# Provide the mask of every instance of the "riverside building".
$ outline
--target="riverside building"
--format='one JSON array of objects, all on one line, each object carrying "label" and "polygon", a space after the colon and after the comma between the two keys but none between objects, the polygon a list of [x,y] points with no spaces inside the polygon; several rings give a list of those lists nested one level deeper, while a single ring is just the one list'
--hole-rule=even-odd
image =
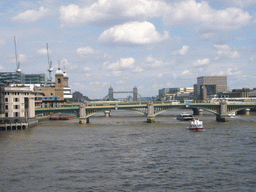
[{"label": "riverside building", "polygon": [[39,123],[38,122],[35,117],[35,101],[37,93],[25,87],[5,87],[2,85],[0,85],[1,89],[0,98],[1,105],[0,103],[1,108],[0,113],[0,129],[8,130],[8,129],[12,130],[13,129],[22,129],[35,126]]},{"label": "riverside building", "polygon": [[42,87],[41,90],[45,96],[51,96],[49,97],[55,96],[59,97],[60,100],[68,100],[72,99],[71,89],[69,86],[69,78],[66,72],[64,71],[63,73],[60,67],[59,67],[55,74],[55,86],[46,87]]},{"label": "riverside building", "polygon": [[197,84],[194,84],[194,99],[197,100],[206,100],[216,96],[219,92],[226,92],[227,90],[227,76],[200,76],[202,77],[197,77]]}]

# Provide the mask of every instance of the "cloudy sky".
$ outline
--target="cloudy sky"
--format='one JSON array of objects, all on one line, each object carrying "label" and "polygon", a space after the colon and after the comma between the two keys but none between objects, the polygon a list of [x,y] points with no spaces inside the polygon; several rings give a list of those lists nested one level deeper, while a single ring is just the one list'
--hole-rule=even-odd
[{"label": "cloudy sky", "polygon": [[48,64],[46,50],[46,43],[48,43],[50,55],[54,69],[54,74],[57,69],[59,60],[62,69],[69,75],[72,92],[78,91],[92,98],[102,98],[107,95],[110,85],[116,91],[131,91],[135,85],[140,96],[156,96],[160,88],[177,87],[192,87],[198,76],[223,75],[228,76],[228,88],[255,87],[256,74],[255,70],[256,62],[256,0],[250,0],[145,0],[61,0],[37,0],[33,1],[25,0],[1,0],[0,5],[0,71],[6,71],[10,72],[16,70],[14,42],[14,36],[17,40],[17,50],[22,72],[27,73],[44,73],[48,76]]}]

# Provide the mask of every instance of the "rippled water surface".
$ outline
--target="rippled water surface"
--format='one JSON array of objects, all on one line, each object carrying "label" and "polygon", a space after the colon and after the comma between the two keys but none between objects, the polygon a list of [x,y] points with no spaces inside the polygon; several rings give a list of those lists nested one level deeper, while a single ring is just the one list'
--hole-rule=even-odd
[{"label": "rippled water surface", "polygon": [[252,113],[248,116],[239,116],[225,123],[219,123],[215,121],[215,116],[206,114],[200,117],[204,122],[205,131],[201,132],[194,132],[187,129],[189,123],[176,120],[175,116],[179,111],[167,112],[160,116],[156,117],[156,123],[152,124],[146,123],[146,118],[130,112],[115,111],[111,113],[112,117],[106,118],[101,114],[90,118],[90,124],[84,125],[78,124],[78,119],[67,121],[49,121],[41,122],[37,127],[25,130],[9,131],[0,131],[0,191],[136,191],[256,191],[256,114]]}]

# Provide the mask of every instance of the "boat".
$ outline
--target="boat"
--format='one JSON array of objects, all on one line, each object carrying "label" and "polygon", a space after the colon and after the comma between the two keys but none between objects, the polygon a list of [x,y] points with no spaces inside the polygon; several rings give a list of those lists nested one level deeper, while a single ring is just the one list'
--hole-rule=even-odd
[{"label": "boat", "polygon": [[203,122],[198,119],[200,118],[194,118],[190,123],[189,129],[191,130],[198,131],[202,131],[203,129]]},{"label": "boat", "polygon": [[228,117],[232,118],[236,117],[236,113],[234,112],[230,114],[228,114]]},{"label": "boat", "polygon": [[192,114],[189,114],[185,112],[182,113],[178,115],[177,116],[178,121],[179,120],[186,121],[193,120],[193,118],[194,118]]}]

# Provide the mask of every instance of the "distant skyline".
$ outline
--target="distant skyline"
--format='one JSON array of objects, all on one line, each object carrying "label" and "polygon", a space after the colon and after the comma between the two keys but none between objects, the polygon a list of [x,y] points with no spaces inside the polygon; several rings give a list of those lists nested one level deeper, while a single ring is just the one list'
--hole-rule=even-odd
[{"label": "distant skyline", "polygon": [[159,89],[173,87],[192,87],[196,82],[198,76],[227,75],[229,88],[251,88],[255,87],[256,74],[255,70],[256,58],[256,0],[250,0],[163,0],[75,0],[71,2],[64,0],[12,1],[4,0],[0,1],[0,33],[0,72],[12,72],[16,70],[14,40],[16,36],[18,58],[21,64],[21,72],[26,73],[45,73],[48,77],[48,65],[46,47],[47,42],[54,70],[54,76],[60,60],[61,69],[66,71],[69,77],[69,82],[72,92],[78,91],[90,98],[102,98],[107,95],[110,86],[116,91],[131,91],[135,85],[140,96],[156,96]]}]

